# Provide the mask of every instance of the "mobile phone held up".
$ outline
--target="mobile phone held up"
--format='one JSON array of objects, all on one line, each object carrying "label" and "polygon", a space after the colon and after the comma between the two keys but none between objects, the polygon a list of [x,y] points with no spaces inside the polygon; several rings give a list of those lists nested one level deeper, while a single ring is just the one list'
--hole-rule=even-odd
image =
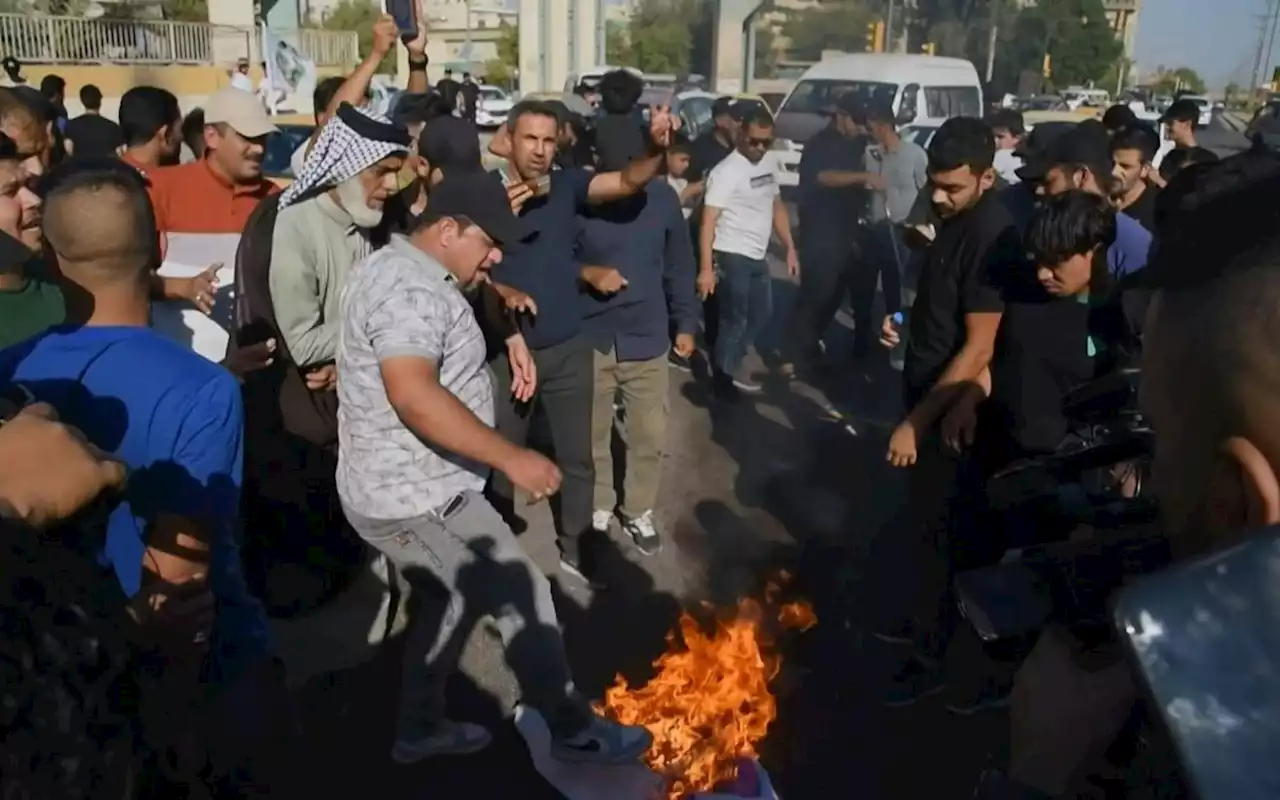
[{"label": "mobile phone held up", "polygon": [[402,39],[407,42],[416,38],[418,34],[418,0],[384,0],[386,13],[392,16],[396,23]]}]

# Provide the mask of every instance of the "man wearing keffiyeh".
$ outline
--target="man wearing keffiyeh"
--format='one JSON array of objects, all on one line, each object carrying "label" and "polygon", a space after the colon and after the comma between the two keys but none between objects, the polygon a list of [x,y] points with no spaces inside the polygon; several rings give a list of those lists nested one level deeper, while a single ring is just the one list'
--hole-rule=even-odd
[{"label": "man wearing keffiyeh", "polygon": [[333,365],[339,328],[338,311],[339,294],[349,268],[374,250],[369,233],[382,222],[385,200],[395,192],[397,174],[409,149],[408,132],[379,115],[343,104],[325,126],[305,162],[301,175],[281,196],[273,234],[269,286],[276,322],[292,361],[307,374],[312,389],[333,389],[335,378]]}]

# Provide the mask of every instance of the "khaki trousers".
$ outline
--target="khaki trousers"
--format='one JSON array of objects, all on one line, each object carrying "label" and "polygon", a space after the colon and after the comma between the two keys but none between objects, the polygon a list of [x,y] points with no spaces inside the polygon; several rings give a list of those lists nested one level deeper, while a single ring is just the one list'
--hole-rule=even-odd
[{"label": "khaki trousers", "polygon": [[[618,510],[625,519],[636,519],[654,508],[658,495],[668,410],[669,369],[666,355],[646,361],[617,361],[615,349],[605,353],[594,351],[594,401],[592,415],[592,451],[595,468],[594,508],[598,510]],[[611,444],[615,421],[619,424],[621,438],[624,443],[622,501],[620,506],[614,480],[615,472]],[[622,412],[620,421],[614,408],[615,400],[620,402]]]}]

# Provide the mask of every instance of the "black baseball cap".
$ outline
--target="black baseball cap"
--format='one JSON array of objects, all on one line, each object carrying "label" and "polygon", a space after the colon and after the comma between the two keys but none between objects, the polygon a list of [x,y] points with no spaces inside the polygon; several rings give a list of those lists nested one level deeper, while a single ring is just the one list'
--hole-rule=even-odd
[{"label": "black baseball cap", "polygon": [[461,118],[450,116],[441,116],[427,122],[419,137],[419,153],[433,169],[439,168],[443,174],[478,171],[482,169],[482,160],[477,129],[469,122]]},{"label": "black baseball cap", "polygon": [[482,171],[447,173],[443,180],[431,189],[427,210],[423,215],[436,218],[449,217],[462,217],[477,225],[500,247],[527,239],[532,233],[532,229],[512,212],[506,189],[496,175]]},{"label": "black baseball cap", "polygon": [[1183,121],[1198,123],[1201,111],[1199,105],[1191,100],[1184,99],[1173,102],[1160,118],[1160,122]]},{"label": "black baseball cap", "polygon": [[1109,131],[1117,131],[1136,124],[1139,122],[1135,112],[1128,105],[1116,104],[1107,109],[1101,119],[1103,126]]},{"label": "black baseball cap", "polygon": [[[1108,135],[1100,125],[1088,126],[1078,124],[1072,129],[1060,132],[1040,149],[1033,149],[1024,157],[1026,162],[1016,173],[1022,181],[1039,181],[1056,165],[1077,165],[1086,167],[1099,176],[1111,174],[1112,168]],[[1033,135],[1041,129],[1038,125],[1033,131]]]},{"label": "black baseball cap", "polygon": [[732,115],[734,111],[734,103],[733,99],[727,96],[716,98],[712,105],[712,119],[725,115]]}]

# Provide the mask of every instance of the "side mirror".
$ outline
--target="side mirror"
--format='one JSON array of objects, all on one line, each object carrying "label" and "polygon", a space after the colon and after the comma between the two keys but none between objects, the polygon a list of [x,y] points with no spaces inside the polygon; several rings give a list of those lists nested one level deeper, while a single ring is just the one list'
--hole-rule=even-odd
[{"label": "side mirror", "polygon": [[916,109],[913,107],[907,107],[904,105],[897,113],[895,120],[899,126],[908,125],[914,122],[916,117]]}]

